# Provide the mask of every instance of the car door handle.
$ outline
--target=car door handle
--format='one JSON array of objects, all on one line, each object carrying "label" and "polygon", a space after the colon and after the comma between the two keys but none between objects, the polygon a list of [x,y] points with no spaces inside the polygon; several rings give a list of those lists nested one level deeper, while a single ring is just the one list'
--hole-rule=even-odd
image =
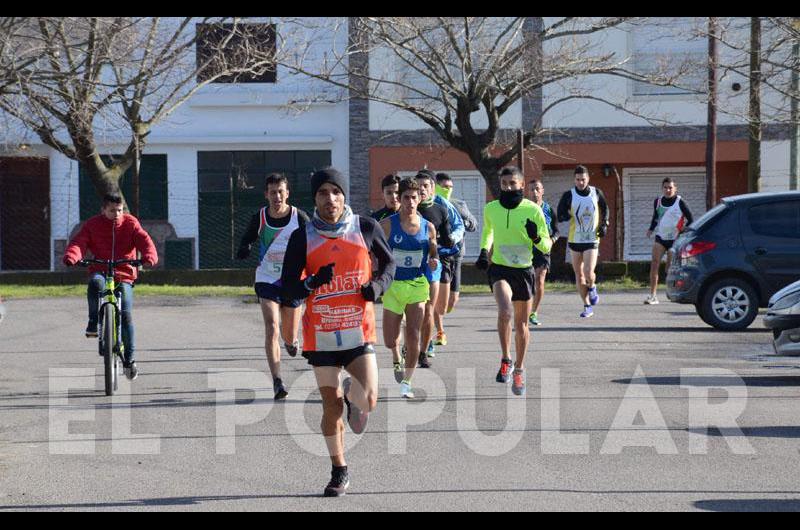
[{"label": "car door handle", "polygon": [[760,247],[755,249],[755,254],[761,256],[767,255],[768,253],[767,249],[763,248],[764,247]]}]

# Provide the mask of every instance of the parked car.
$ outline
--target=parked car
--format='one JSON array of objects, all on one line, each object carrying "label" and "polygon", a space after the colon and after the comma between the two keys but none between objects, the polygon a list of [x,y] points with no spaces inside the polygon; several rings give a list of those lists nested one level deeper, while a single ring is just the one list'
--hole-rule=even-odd
[{"label": "parked car", "polygon": [[764,320],[765,326],[773,331],[775,352],[780,355],[800,355],[800,281],[792,284],[775,294],[769,301],[767,314]]},{"label": "parked car", "polygon": [[741,330],[747,328],[757,316],[759,307],[766,307],[773,294],[800,278],[800,192],[748,194],[726,198],[719,204],[693,223],[680,235],[673,248],[674,256],[667,278],[667,297],[674,302],[695,305],[698,314],[704,322],[720,330]]}]

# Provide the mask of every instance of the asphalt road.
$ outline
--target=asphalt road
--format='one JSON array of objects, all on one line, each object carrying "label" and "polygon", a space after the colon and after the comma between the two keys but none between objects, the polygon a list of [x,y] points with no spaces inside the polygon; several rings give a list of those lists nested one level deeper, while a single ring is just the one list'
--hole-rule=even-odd
[{"label": "asphalt road", "polygon": [[706,327],[687,305],[643,306],[644,293],[604,294],[594,319],[580,321],[577,295],[548,294],[528,357],[528,393],[524,399],[512,395],[509,387],[494,382],[499,356],[493,299],[486,296],[467,297],[447,320],[449,345],[440,349],[431,370],[418,372],[416,402],[400,401],[387,351],[380,346],[381,396],[367,432],[359,438],[348,431],[351,487],[345,499],[320,498],[331,469],[318,428],[321,410],[312,372],[303,359],[284,356],[284,376],[290,392],[287,402],[274,405],[262,347],[263,333],[259,307],[236,299],[137,299],[135,316],[141,377],[112,400],[102,394],[102,364],[93,341],[83,338],[85,301],[81,298],[6,302],[9,314],[0,327],[0,511],[19,510],[505,510],[800,510],[800,359],[775,357],[760,318],[747,333],[721,333]]}]

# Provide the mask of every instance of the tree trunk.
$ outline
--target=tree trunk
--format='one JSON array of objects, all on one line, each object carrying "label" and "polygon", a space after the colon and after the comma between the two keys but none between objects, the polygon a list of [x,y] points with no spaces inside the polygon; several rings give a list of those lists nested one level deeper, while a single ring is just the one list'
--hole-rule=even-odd
[{"label": "tree trunk", "polygon": [[760,90],[761,86],[761,22],[760,17],[751,17],[750,79],[749,139],[748,183],[750,192],[759,192],[761,188],[761,157],[760,153],[762,133],[761,120]]}]

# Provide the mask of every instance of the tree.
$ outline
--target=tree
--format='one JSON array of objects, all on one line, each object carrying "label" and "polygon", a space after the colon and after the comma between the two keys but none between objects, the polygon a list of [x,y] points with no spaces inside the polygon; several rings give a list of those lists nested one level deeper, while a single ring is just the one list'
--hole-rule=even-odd
[{"label": "tree", "polygon": [[[203,87],[219,79],[262,74],[275,68],[276,42],[263,37],[264,24],[249,24],[237,18],[81,17],[43,17],[11,19],[7,17],[0,20],[5,71],[5,50],[13,50],[8,70],[12,73],[0,86],[0,108],[15,124],[35,133],[44,144],[84,166],[99,196],[109,193],[120,193],[120,178],[138,158],[153,127],[167,117]],[[111,136],[128,146],[123,153],[107,161],[98,150],[98,133]]]},{"label": "tree", "polygon": [[571,17],[545,21],[541,18],[453,17],[363,17],[318,22],[317,33],[324,25],[329,33],[348,31],[347,45],[329,50],[324,61],[315,61],[311,67],[304,52],[280,57],[281,64],[288,69],[326,82],[348,91],[349,97],[367,99],[411,114],[426,124],[447,144],[465,153],[483,176],[494,195],[499,195],[498,173],[503,166],[510,164],[520,152],[512,132],[502,126],[503,120],[516,105],[547,87],[559,87],[562,95],[544,105],[533,123],[524,123],[523,149],[531,148],[548,130],[543,126],[545,116],[564,103],[579,99],[601,101],[624,111],[643,116],[622,102],[605,99],[580,84],[581,80],[602,76],[614,76],[668,86],[681,76],[682,70],[657,69],[646,74],[637,73],[629,64],[630,58],[603,50],[597,42],[610,32],[643,20],[624,17],[585,18]]}]

